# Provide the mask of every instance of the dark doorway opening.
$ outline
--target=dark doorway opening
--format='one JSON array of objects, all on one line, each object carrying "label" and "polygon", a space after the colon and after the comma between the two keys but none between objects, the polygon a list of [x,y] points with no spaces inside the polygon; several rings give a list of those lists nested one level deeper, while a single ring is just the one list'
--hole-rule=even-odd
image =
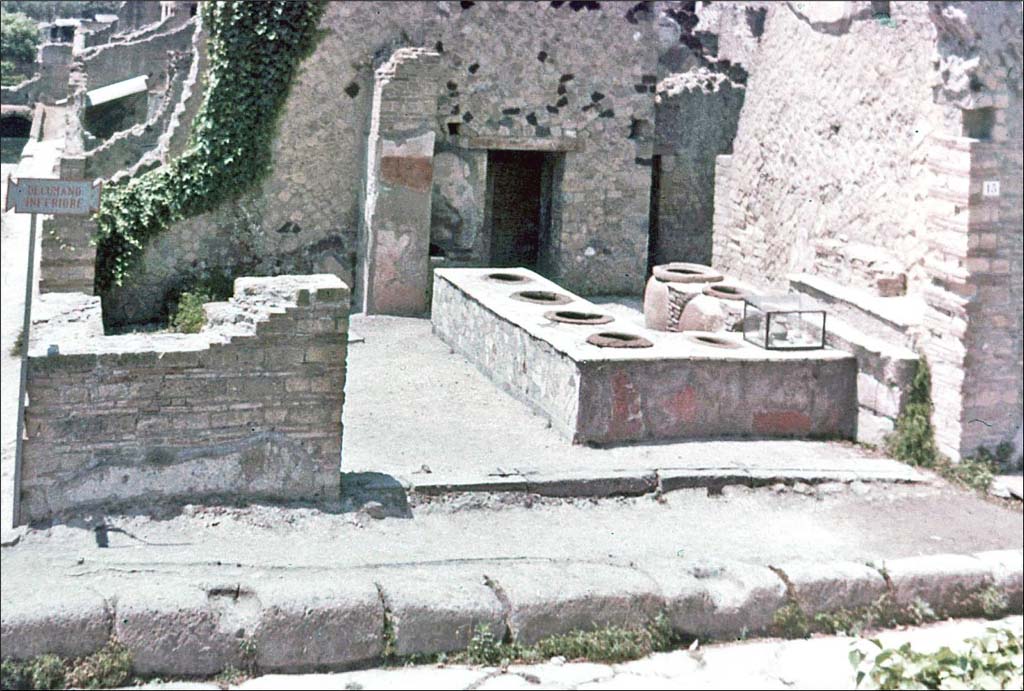
[{"label": "dark doorway opening", "polygon": [[555,153],[517,150],[493,150],[488,152],[487,172],[488,182],[487,214],[489,233],[490,265],[496,267],[524,267],[546,273],[553,259],[553,201],[559,178],[561,156]]},{"label": "dark doorway opening", "polygon": [[648,261],[647,272],[649,276],[654,266],[659,263],[660,223],[659,225],[660,209],[661,179],[661,155],[653,155],[652,160],[652,165],[649,207],[649,216]]}]

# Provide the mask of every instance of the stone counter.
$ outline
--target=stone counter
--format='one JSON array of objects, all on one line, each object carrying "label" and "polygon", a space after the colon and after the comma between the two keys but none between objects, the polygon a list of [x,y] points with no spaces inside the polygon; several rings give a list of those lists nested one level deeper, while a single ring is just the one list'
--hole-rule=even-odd
[{"label": "stone counter", "polygon": [[[851,354],[830,348],[812,351],[767,351],[745,342],[736,333],[713,334],[733,347],[718,347],[701,343],[693,337],[711,334],[659,332],[617,322],[598,325],[555,323],[543,315],[552,310],[607,313],[602,309],[526,269],[499,270],[524,276],[527,282],[507,283],[488,279],[495,269],[444,269],[435,271],[432,313],[434,332],[506,390],[549,418],[556,429],[576,443],[600,444],[709,437],[788,437],[853,438],[857,427],[857,363]],[[589,335],[607,331],[637,334],[653,344],[646,348],[603,348],[586,342]],[[511,299],[511,294],[526,290],[557,292],[569,298],[566,304],[551,306]]]}]

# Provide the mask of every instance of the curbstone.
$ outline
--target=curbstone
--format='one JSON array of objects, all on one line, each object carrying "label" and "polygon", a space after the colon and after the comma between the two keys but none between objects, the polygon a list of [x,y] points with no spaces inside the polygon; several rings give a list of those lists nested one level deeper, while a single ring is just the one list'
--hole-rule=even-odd
[{"label": "curbstone", "polygon": [[991,570],[994,583],[1006,597],[1009,611],[1016,613],[1024,612],[1024,550],[997,550],[977,553],[973,555]]},{"label": "curbstone", "polygon": [[834,612],[841,609],[853,609],[869,606],[883,596],[888,590],[885,580],[878,571],[865,565],[852,562],[835,561],[822,563],[808,562],[792,562],[779,566],[799,605],[806,615]]},{"label": "curbstone", "polygon": [[527,491],[544,496],[559,497],[587,497],[638,496],[656,491],[658,487],[658,474],[654,471],[612,470],[602,470],[596,478],[594,472],[558,473],[531,475],[526,478]]},{"label": "curbstone", "polygon": [[648,624],[663,608],[663,600],[655,582],[635,569],[594,563],[525,562],[513,564],[501,564],[488,567],[487,576],[494,585],[499,600],[508,604],[508,625],[514,640],[530,646],[545,637],[581,630],[592,630],[611,625],[627,628],[639,628]]},{"label": "curbstone", "polygon": [[701,565],[680,561],[662,561],[643,564],[644,568],[661,586],[672,628],[679,633],[705,638],[727,639],[768,630],[772,625],[775,612],[786,604],[786,587],[782,580],[767,567],[750,564],[724,562],[713,565]]},{"label": "curbstone", "polygon": [[55,654],[62,657],[77,657],[93,653],[103,648],[110,638],[113,622],[111,612],[102,596],[88,589],[52,588],[39,584],[32,588],[18,588],[16,592],[5,583],[0,610],[0,647],[4,659],[25,659],[44,654]]},{"label": "curbstone", "polygon": [[466,649],[478,626],[486,625],[496,640],[502,640],[507,630],[502,603],[484,581],[482,569],[458,565],[432,565],[428,567],[397,567],[375,572],[375,579],[392,625],[395,653],[400,656],[427,653],[449,652]]},{"label": "curbstone", "polygon": [[980,591],[993,583],[993,575],[990,568],[984,561],[968,555],[948,554],[939,554],[904,558],[885,562],[884,567],[890,581],[896,601],[900,604],[907,605],[919,599],[927,604],[938,614],[946,616],[970,616],[980,614],[969,596]]},{"label": "curbstone", "polygon": [[322,668],[342,668],[379,658],[384,650],[384,614],[378,590],[370,578],[348,571],[314,578],[305,575],[297,575],[261,583],[258,590],[263,607],[254,635],[256,646],[256,664],[262,670],[288,672],[307,672]]},{"label": "curbstone", "polygon": [[156,587],[132,587],[118,598],[115,621],[115,636],[132,653],[134,673],[141,675],[164,675],[205,676],[217,674],[229,666],[241,667],[242,659],[239,629],[231,626],[231,617],[224,617],[212,603],[210,593],[194,584],[177,584],[172,587],[164,580]]}]

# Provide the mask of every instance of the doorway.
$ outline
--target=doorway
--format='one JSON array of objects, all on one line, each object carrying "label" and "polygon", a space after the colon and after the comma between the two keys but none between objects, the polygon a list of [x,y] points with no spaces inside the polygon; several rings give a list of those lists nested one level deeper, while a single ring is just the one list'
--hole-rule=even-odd
[{"label": "doorway", "polygon": [[553,202],[559,175],[561,155],[557,153],[516,150],[492,150],[488,152],[487,171],[487,226],[489,230],[489,249],[490,267],[514,267],[519,266],[544,273],[551,261],[553,250]]}]

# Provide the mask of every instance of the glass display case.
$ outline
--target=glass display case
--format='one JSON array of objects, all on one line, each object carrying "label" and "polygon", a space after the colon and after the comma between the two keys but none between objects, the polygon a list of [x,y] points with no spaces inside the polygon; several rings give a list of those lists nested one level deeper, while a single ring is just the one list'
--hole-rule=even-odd
[{"label": "glass display case", "polygon": [[744,340],[770,350],[804,350],[821,349],[825,347],[825,333],[826,311],[819,303],[805,296],[793,294],[751,295],[744,300],[742,327]]}]

